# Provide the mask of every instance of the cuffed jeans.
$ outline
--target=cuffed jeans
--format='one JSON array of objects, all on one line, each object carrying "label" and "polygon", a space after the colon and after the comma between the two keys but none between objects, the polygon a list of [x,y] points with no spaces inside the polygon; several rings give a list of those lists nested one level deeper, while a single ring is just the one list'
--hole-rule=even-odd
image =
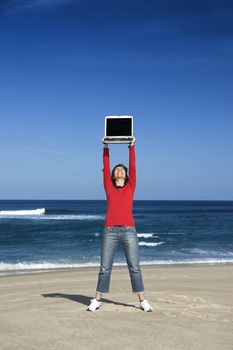
[{"label": "cuffed jeans", "polygon": [[109,293],[110,280],[113,263],[114,255],[119,243],[123,248],[126,259],[131,281],[132,291],[134,293],[139,293],[144,292],[144,287],[143,282],[142,275],[139,263],[139,255],[138,240],[137,233],[135,227],[129,226],[107,226],[109,227],[104,227],[101,238],[101,263],[99,272],[97,285],[96,292],[102,294]]}]

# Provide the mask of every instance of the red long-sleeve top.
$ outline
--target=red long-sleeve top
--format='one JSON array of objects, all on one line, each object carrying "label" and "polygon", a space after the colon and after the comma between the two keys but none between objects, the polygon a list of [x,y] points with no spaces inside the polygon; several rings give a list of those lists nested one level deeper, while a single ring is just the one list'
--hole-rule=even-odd
[{"label": "red long-sleeve top", "polygon": [[135,226],[135,224],[132,212],[133,200],[136,184],[136,174],[135,151],[135,145],[128,145],[129,151],[129,179],[126,185],[122,187],[115,187],[112,182],[110,168],[109,152],[109,148],[104,147],[103,152],[103,162],[104,168],[102,169],[103,173],[103,177],[104,187],[106,193],[107,201],[107,211],[104,226],[126,225],[127,226]]}]

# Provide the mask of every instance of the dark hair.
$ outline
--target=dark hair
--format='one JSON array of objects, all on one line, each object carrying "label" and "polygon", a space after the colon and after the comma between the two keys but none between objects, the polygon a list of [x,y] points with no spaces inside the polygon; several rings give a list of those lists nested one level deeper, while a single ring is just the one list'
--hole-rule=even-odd
[{"label": "dark hair", "polygon": [[[128,174],[128,169],[124,164],[120,163],[117,164],[117,166],[116,164],[112,170],[111,177],[113,185],[118,188],[119,187],[124,187],[127,183],[129,179]],[[119,166],[121,166],[125,169],[125,173],[126,173],[124,186],[117,186],[114,176],[114,172],[116,168],[117,167]]]}]

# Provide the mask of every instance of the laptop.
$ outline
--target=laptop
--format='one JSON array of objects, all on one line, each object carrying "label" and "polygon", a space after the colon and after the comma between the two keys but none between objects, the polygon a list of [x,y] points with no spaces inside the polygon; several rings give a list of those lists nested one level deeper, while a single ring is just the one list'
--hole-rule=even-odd
[{"label": "laptop", "polygon": [[105,135],[103,139],[101,140],[107,143],[129,143],[132,141],[133,137],[133,116],[122,115],[118,116],[114,116],[110,115],[112,116],[106,116],[105,119]]}]

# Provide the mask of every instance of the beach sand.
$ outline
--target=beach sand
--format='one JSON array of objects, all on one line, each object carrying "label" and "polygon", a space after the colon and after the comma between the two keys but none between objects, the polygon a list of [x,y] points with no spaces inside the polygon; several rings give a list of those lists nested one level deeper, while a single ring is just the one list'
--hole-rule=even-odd
[{"label": "beach sand", "polygon": [[146,313],[140,309],[137,294],[132,293],[129,274],[126,266],[113,266],[111,278],[110,293],[103,295],[101,308],[93,312],[86,311],[91,299],[95,294],[99,268],[88,268],[69,271],[35,273],[0,277],[0,350],[8,350],[93,349],[159,349],[174,350],[179,349],[196,350],[200,349],[211,350],[219,349],[224,350],[233,350],[233,264],[225,265],[203,265],[149,266],[141,265],[145,290],[145,296],[153,308],[153,312]]}]

